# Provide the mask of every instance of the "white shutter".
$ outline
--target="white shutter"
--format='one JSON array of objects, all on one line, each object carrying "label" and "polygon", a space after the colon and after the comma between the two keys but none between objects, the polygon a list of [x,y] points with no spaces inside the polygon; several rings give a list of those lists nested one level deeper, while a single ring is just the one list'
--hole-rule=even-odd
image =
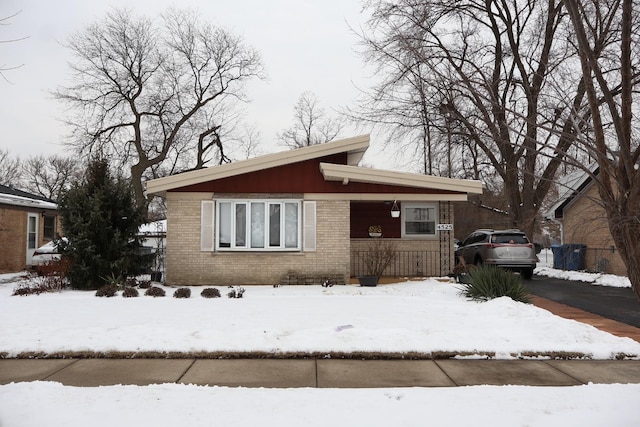
[{"label": "white shutter", "polygon": [[200,241],[201,239],[201,251],[214,251],[214,217],[215,201],[203,200],[201,203],[201,224],[200,228],[201,236]]},{"label": "white shutter", "polygon": [[303,250],[313,252],[311,251],[316,251],[316,201],[303,201]]}]

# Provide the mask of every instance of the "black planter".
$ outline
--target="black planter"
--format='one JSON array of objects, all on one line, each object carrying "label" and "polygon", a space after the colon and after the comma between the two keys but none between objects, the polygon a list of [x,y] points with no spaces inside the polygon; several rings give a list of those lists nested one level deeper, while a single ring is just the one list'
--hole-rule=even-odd
[{"label": "black planter", "polygon": [[377,276],[359,276],[358,278],[361,286],[373,287],[377,286],[378,279]]},{"label": "black planter", "polygon": [[162,280],[162,272],[160,271],[152,271],[151,274],[151,281],[156,282],[161,282]]}]

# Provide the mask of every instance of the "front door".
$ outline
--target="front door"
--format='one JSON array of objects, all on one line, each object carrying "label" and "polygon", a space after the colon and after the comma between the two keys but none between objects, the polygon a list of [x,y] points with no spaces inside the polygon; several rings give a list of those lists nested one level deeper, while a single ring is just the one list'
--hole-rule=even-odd
[{"label": "front door", "polygon": [[28,214],[27,234],[26,257],[26,265],[32,265],[32,258],[34,253],[38,246],[38,231],[39,227],[38,220],[39,216],[36,214]]}]

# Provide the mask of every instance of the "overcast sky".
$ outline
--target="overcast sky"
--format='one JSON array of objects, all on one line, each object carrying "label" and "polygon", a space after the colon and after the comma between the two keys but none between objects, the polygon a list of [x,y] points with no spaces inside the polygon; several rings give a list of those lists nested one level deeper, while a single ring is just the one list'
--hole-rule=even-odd
[{"label": "overcast sky", "polygon": [[294,105],[302,92],[313,91],[326,111],[352,104],[357,94],[356,86],[367,86],[367,72],[356,50],[357,38],[348,27],[359,28],[367,17],[361,13],[361,2],[357,0],[183,0],[179,2],[162,0],[0,0],[0,16],[4,17],[22,11],[6,25],[0,27],[0,41],[28,37],[15,43],[0,43],[0,67],[23,65],[18,69],[4,73],[11,83],[0,81],[0,147],[23,158],[35,154],[65,153],[61,142],[69,131],[59,121],[65,114],[62,104],[52,99],[48,92],[63,84],[69,76],[68,62],[72,58],[62,45],[70,35],[102,17],[113,7],[127,7],[154,18],[173,4],[179,4],[179,8],[195,8],[203,18],[243,36],[246,42],[260,52],[269,78],[265,81],[254,82],[246,89],[252,101],[248,108],[249,122],[255,122],[261,133],[264,153],[283,150],[275,143],[276,135],[291,125]]}]

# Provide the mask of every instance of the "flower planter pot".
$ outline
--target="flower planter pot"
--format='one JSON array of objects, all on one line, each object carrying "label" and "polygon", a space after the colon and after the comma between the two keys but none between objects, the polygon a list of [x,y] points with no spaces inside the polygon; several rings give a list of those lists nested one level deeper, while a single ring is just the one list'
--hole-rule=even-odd
[{"label": "flower planter pot", "polygon": [[369,232],[369,236],[372,237],[377,238],[381,237],[382,233],[376,232]]},{"label": "flower planter pot", "polygon": [[162,280],[162,272],[160,271],[152,271],[151,274],[151,281],[156,282],[161,282]]},{"label": "flower planter pot", "polygon": [[377,276],[359,276],[358,278],[361,286],[373,287],[377,286],[378,279]]}]

